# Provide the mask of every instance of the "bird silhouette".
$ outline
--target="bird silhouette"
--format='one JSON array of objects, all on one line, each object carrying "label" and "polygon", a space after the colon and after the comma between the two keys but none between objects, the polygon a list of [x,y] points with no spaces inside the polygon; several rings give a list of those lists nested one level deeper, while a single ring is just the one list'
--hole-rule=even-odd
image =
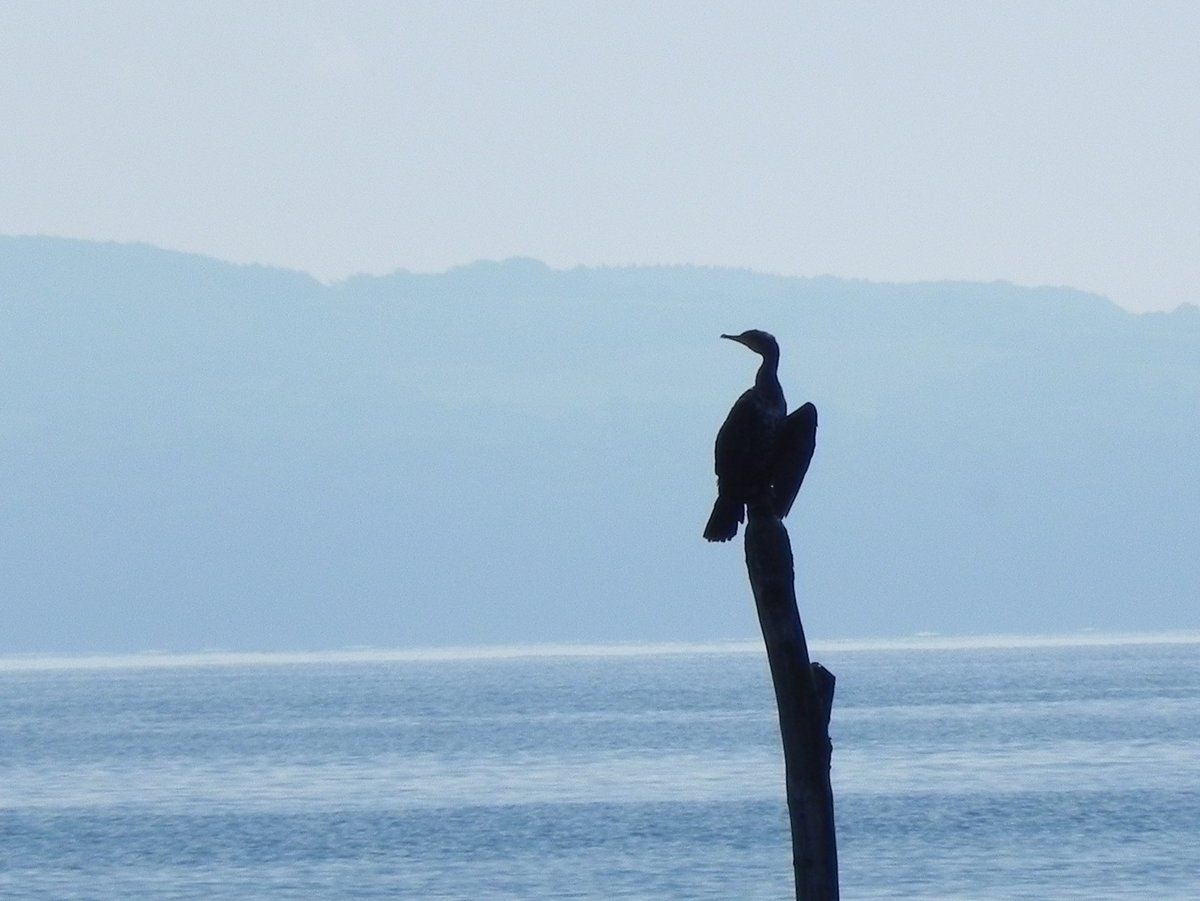
[{"label": "bird silhouette", "polygon": [[738,342],[763,357],[753,386],[742,394],[734,404],[717,434],[715,445],[715,468],[718,484],[718,494],[704,532],[705,540],[723,542],[732,539],[745,519],[747,507],[758,507],[780,518],[787,517],[810,465],[815,446],[817,412],[813,403],[806,403],[788,416],[786,402],[778,377],[779,349],[776,339],[765,331],[753,329],[737,335],[722,334],[721,338]]}]

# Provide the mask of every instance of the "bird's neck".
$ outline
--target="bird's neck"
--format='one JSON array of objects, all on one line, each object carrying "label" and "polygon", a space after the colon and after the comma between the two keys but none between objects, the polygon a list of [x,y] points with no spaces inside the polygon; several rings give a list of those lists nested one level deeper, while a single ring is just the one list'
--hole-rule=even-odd
[{"label": "bird's neck", "polygon": [[763,358],[757,373],[755,383],[756,388],[774,391],[780,391],[780,384],[778,378],[778,373],[779,356],[777,351],[773,353],[769,351],[763,354]]}]

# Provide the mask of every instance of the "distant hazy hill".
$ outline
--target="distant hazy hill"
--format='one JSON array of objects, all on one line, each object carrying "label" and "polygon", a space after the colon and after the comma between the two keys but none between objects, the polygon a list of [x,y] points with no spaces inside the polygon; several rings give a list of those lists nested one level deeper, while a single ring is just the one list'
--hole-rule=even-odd
[{"label": "distant hazy hill", "polygon": [[713,494],[711,440],[729,405],[750,382],[758,358],[716,336],[754,326],[774,331],[783,346],[782,379],[793,405],[811,398],[822,414],[817,457],[791,520],[802,608],[810,636],[890,636],[924,630],[963,632],[1200,628],[1200,310],[1134,316],[1093,295],[999,284],[888,285],[686,268],[552,270],[529,260],[476,264],[441,275],[396,274],[325,287],[306,276],[133,246],[0,237],[0,568],[5,616],[0,652],[221,648],[271,649],[569,640],[751,638],[756,629],[738,543],[711,547],[699,538]]}]

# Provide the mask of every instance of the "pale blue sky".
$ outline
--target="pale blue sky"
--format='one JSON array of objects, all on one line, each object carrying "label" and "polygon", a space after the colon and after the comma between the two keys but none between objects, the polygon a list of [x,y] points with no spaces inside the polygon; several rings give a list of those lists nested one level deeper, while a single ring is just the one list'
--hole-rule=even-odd
[{"label": "pale blue sky", "polygon": [[553,265],[655,263],[731,265],[796,275],[830,274],[879,280],[968,279],[1068,285],[1104,294],[1130,309],[1167,309],[1200,297],[1200,4],[1179,2],[827,3],[464,3],[8,2],[0,12],[0,232],[143,242],[235,260],[284,265],[331,280],[359,271],[436,270],[482,258],[534,256]]}]

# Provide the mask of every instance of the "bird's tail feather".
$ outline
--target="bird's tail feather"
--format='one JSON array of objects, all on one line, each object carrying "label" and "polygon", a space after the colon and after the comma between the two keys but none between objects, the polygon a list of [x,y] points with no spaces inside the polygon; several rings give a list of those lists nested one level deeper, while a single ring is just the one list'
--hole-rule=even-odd
[{"label": "bird's tail feather", "polygon": [[710,542],[722,542],[730,540],[737,534],[739,524],[744,520],[744,504],[723,497],[718,496],[704,531],[703,537]]}]

